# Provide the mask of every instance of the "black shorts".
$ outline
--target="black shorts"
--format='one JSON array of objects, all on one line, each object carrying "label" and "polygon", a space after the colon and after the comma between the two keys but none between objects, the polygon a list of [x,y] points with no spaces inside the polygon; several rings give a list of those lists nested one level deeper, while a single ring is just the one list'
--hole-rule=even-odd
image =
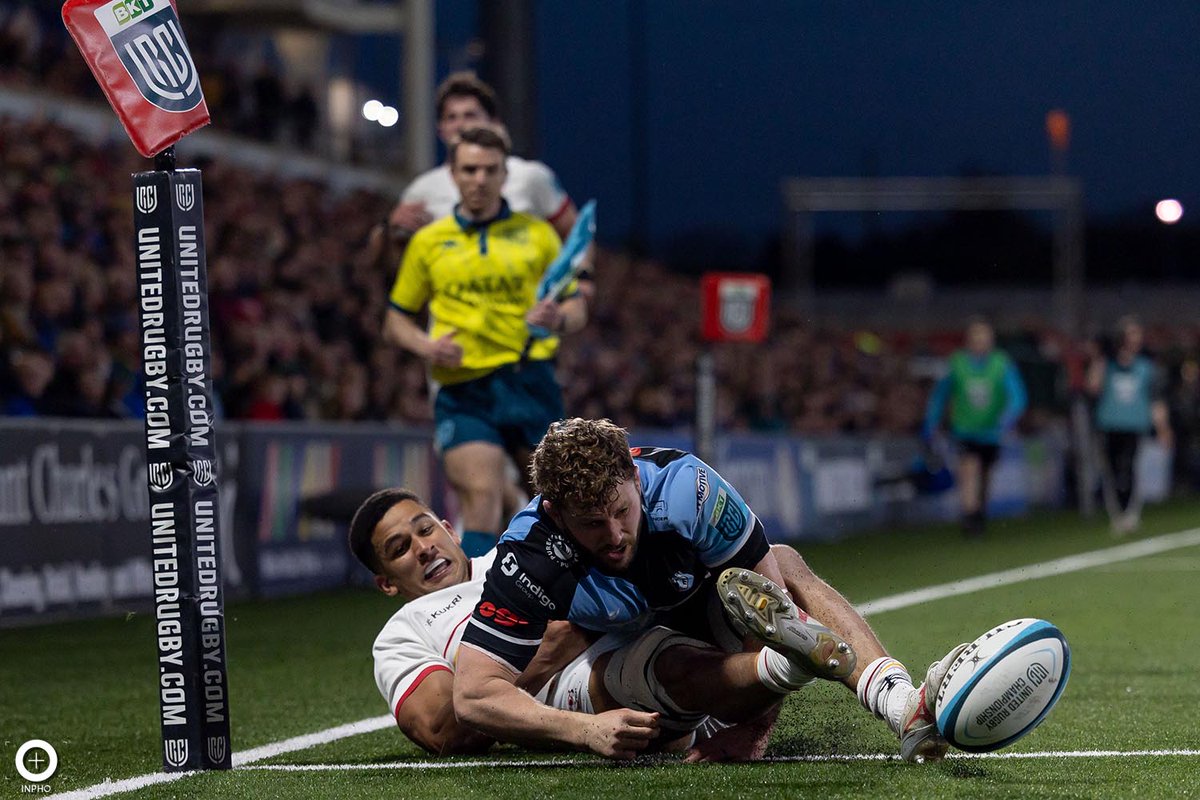
[{"label": "black shorts", "polygon": [[988,470],[994,465],[998,458],[1000,449],[999,445],[968,440],[961,440],[959,443],[959,449],[961,453],[977,456],[981,461],[983,469]]}]

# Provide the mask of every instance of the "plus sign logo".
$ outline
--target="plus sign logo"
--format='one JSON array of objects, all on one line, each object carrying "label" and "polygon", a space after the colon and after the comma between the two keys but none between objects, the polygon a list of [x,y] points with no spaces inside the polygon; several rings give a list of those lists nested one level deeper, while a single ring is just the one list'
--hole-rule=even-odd
[{"label": "plus sign logo", "polygon": [[58,756],[54,747],[44,740],[36,739],[27,741],[18,749],[15,759],[15,766],[17,771],[23,778],[31,783],[42,783],[50,779],[57,770],[58,762]]}]

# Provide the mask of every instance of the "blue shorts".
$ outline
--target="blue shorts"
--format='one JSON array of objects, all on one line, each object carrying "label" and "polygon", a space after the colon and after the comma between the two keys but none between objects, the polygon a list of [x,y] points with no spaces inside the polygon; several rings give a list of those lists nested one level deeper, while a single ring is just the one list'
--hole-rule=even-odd
[{"label": "blue shorts", "polygon": [[464,443],[482,441],[494,443],[508,451],[531,450],[539,443],[551,423],[563,418],[564,410],[561,390],[556,380],[553,361],[543,360],[503,366],[481,378],[440,387],[434,403],[435,429],[435,445],[440,453]]}]

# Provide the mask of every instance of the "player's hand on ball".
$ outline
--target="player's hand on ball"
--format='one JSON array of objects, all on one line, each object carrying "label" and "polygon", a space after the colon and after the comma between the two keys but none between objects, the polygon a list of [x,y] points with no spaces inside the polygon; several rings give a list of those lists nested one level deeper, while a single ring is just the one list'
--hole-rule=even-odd
[{"label": "player's hand on ball", "polygon": [[659,714],[642,712],[622,708],[587,717],[585,743],[588,750],[599,755],[616,760],[631,760],[644,751],[659,734]]}]

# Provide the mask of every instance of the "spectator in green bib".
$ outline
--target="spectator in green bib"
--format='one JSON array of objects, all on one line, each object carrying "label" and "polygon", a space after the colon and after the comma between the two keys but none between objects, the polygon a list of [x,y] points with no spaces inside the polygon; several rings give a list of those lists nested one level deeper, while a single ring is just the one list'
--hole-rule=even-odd
[{"label": "spectator in green bib", "polygon": [[981,536],[985,528],[988,487],[991,470],[998,457],[1002,440],[1014,427],[1026,408],[1027,396],[1024,384],[1012,359],[1003,351],[995,347],[993,328],[983,318],[972,318],[966,329],[966,346],[950,356],[946,373],[936,385],[930,397],[922,433],[923,440],[929,442],[940,426],[948,404],[949,408],[949,432],[959,449],[955,476],[959,489],[963,532],[969,536]]}]

